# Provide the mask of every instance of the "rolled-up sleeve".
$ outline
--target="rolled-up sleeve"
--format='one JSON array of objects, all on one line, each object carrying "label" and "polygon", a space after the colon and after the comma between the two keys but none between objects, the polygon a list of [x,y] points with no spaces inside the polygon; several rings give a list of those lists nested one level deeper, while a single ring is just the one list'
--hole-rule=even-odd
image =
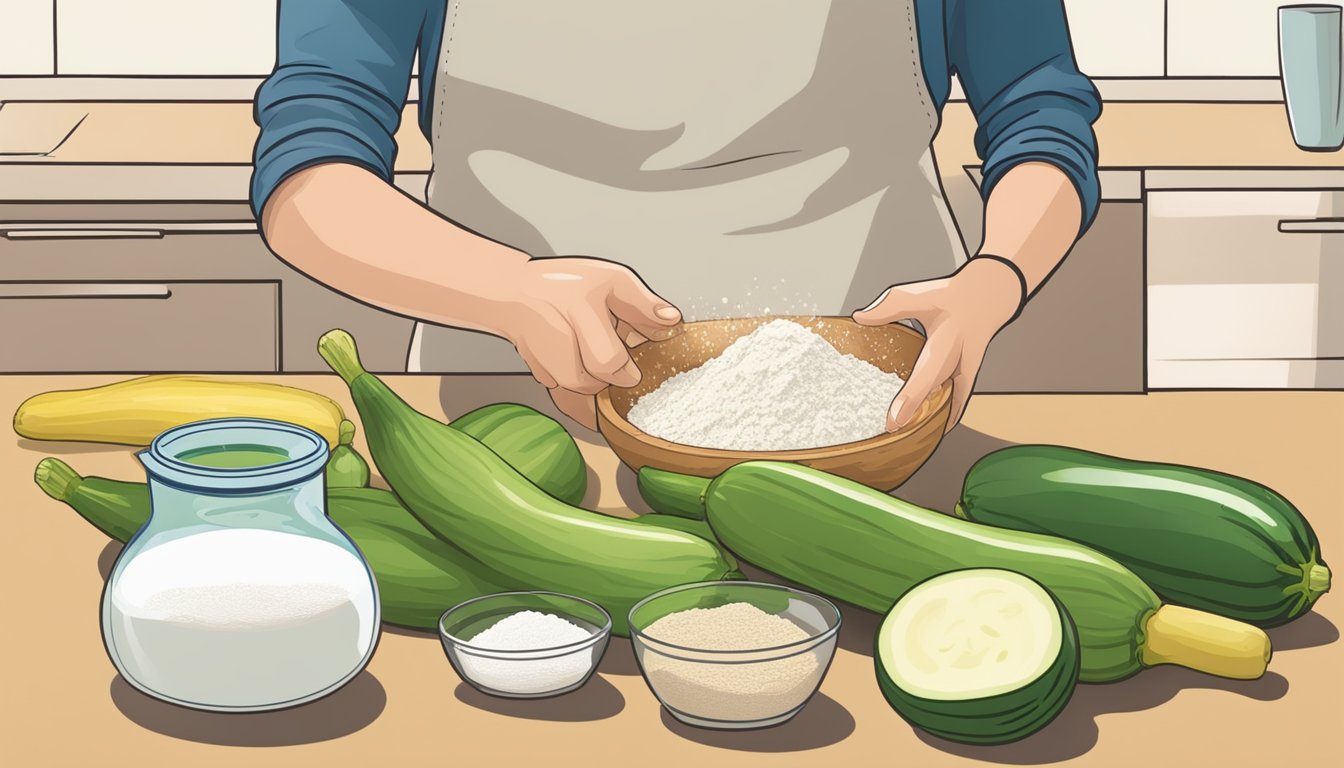
[{"label": "rolled-up sleeve", "polygon": [[276,69],[258,90],[253,115],[261,131],[255,147],[250,199],[254,213],[259,217],[269,197],[284,179],[298,170],[325,162],[340,161],[362,166],[390,181],[396,153],[394,137],[405,105],[414,57],[425,16],[424,5],[408,0],[283,0],[279,3]]},{"label": "rolled-up sleeve", "polygon": [[1097,176],[1097,142],[1092,126],[1101,112],[1101,100],[1092,82],[1076,66],[1061,0],[954,0],[947,5],[948,62],[957,73],[978,123],[974,146],[983,163],[982,195],[986,198],[1005,173],[1022,162],[1041,161],[1057,166],[1071,179],[1083,204],[1082,230],[1087,229],[1094,217],[1101,197]]}]

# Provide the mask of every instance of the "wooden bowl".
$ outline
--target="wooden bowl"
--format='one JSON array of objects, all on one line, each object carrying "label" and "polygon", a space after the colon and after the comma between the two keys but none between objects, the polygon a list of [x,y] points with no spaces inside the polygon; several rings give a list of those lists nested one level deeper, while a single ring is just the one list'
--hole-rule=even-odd
[{"label": "wooden bowl", "polygon": [[[706,448],[677,444],[642,432],[627,420],[628,411],[637,400],[675,374],[697,367],[720,354],[735,340],[776,317],[705,321],[686,324],[682,333],[668,340],[641,344],[630,351],[643,376],[640,384],[630,389],[608,388],[597,396],[598,428],[622,462],[636,470],[646,466],[704,477],[714,477],[735,464],[751,460],[792,461],[839,475],[884,491],[898,487],[926,461],[942,439],[950,411],[950,387],[943,385],[921,404],[913,420],[902,430],[851,443],[803,450],[771,451],[746,451]],[[842,352],[864,359],[881,369],[907,378],[924,342],[924,337],[903,325],[862,326],[847,317],[789,318],[817,332]]]}]

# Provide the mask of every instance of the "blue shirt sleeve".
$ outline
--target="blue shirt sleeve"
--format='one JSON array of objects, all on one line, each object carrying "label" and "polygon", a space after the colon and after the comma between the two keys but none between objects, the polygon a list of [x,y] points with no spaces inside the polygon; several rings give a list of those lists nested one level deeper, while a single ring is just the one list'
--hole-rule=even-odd
[{"label": "blue shirt sleeve", "polygon": [[339,161],[360,165],[390,181],[396,153],[395,135],[406,100],[413,62],[426,15],[426,2],[403,0],[283,0],[279,4],[276,69],[257,91],[253,116],[261,130],[255,149],[250,195],[253,211],[259,218],[268,198],[283,180],[296,171],[323,162]]},{"label": "blue shirt sleeve", "polygon": [[984,162],[982,190],[985,199],[1007,171],[1021,162],[1042,161],[1058,166],[1073,181],[1083,205],[1082,229],[1086,229],[1094,218],[1100,198],[1097,176],[1097,145],[1092,126],[1102,110],[1100,97],[1091,81],[1076,66],[1061,0],[949,0],[947,4],[947,51],[950,68],[957,73],[979,125],[974,139],[977,153]]}]

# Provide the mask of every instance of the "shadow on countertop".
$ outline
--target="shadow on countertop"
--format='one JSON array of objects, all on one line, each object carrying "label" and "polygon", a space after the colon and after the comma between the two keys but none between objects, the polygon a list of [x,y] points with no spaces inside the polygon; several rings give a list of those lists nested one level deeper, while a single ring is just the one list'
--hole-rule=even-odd
[{"label": "shadow on countertop", "polygon": [[1099,735],[1097,720],[1102,715],[1148,710],[1164,704],[1186,688],[1224,691],[1258,701],[1274,701],[1285,696],[1290,686],[1287,679],[1271,671],[1253,682],[1224,679],[1177,667],[1164,666],[1146,670],[1133,677],[1115,683],[1079,685],[1071,700],[1057,718],[1041,731],[1021,741],[999,746],[974,746],[944,740],[920,730],[914,731],[921,741],[941,751],[989,763],[1016,765],[1033,765],[1059,762],[1084,755],[1097,743]]},{"label": "shadow on countertop", "polygon": [[800,713],[791,720],[773,727],[744,730],[719,730],[694,727],[680,722],[665,709],[661,709],[661,721],[668,730],[685,739],[716,748],[750,752],[775,753],[812,750],[842,742],[855,730],[855,722],[848,710],[835,700],[823,693],[817,692]]},{"label": "shadow on countertop", "polygon": [[959,425],[946,435],[930,457],[909,480],[893,491],[892,495],[920,506],[950,514],[960,497],[964,479],[971,466],[988,453],[1017,444],[976,430],[964,425]]},{"label": "shadow on countertop", "polygon": [[101,551],[97,559],[97,569],[104,583],[106,582],[115,563],[124,546],[121,542],[114,540],[110,540]]},{"label": "shadow on countertop", "polygon": [[486,694],[464,682],[459,683],[453,693],[459,701],[475,708],[504,716],[523,719],[559,722],[580,722],[601,720],[613,717],[624,709],[625,700],[622,694],[610,683],[598,675],[594,675],[580,689],[561,696],[533,699],[520,699],[497,697]]},{"label": "shadow on countertop", "polygon": [[120,452],[129,453],[140,450],[139,447],[121,444],[67,441],[34,440],[20,437],[16,439],[15,443],[20,449],[52,456],[62,456],[80,454],[105,453],[115,453]]},{"label": "shadow on countertop", "polygon": [[293,708],[271,712],[245,713],[223,713],[194,710],[161,701],[138,691],[117,675],[110,685],[110,696],[117,709],[131,721],[148,730],[178,739],[214,745],[260,747],[297,745],[327,741],[357,732],[375,721],[386,707],[387,695],[381,683],[366,669],[336,692],[322,699]]},{"label": "shadow on countertop", "polygon": [[613,636],[609,640],[608,645],[599,667],[599,672],[610,675],[633,676],[641,674],[631,642],[628,638]]},{"label": "shadow on countertop", "polygon": [[1286,625],[1266,630],[1271,639],[1272,648],[1275,653],[1327,645],[1339,639],[1340,631],[1331,621],[1321,614],[1310,612]]}]

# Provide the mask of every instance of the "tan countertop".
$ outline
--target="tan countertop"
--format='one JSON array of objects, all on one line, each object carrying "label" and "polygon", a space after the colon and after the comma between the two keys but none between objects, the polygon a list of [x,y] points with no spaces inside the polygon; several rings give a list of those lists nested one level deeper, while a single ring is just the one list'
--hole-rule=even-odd
[{"label": "tan countertop", "polygon": [[[703,731],[679,725],[662,713],[637,671],[627,640],[613,640],[597,676],[578,693],[533,703],[486,698],[459,683],[434,636],[386,630],[368,671],[326,700],[275,714],[220,715],[189,711],[151,700],[119,680],[101,645],[98,617],[101,582],[118,549],[65,506],[47,499],[31,481],[32,468],[43,455],[61,455],[80,472],[126,479],[144,478],[128,448],[81,444],[35,443],[11,437],[0,440],[0,465],[9,548],[0,565],[8,618],[0,644],[7,666],[0,725],[0,763],[12,765],[367,765],[371,764],[520,765],[945,765],[1070,763],[1100,766],[1203,764],[1219,766],[1344,763],[1344,744],[1336,733],[1344,717],[1344,648],[1337,628],[1344,624],[1344,597],[1327,595],[1314,613],[1271,633],[1276,649],[1268,674],[1256,682],[1225,681],[1174,668],[1156,668],[1117,684],[1080,687],[1066,711],[1044,731],[1019,744],[993,748],[962,747],[917,734],[887,707],[875,686],[869,648],[876,616],[847,608],[839,651],[819,694],[794,721],[773,729],[741,733]],[[1285,493],[1312,521],[1328,558],[1344,553],[1344,474],[1344,393],[1235,393],[1156,393],[1144,396],[981,396],[973,400],[964,423],[898,495],[947,510],[967,466],[988,451],[1011,442],[1053,441],[1118,454],[1199,465],[1252,477]],[[432,414],[453,416],[497,399],[544,405],[542,392],[526,378],[399,376],[388,381],[410,403]],[[574,428],[592,472],[589,505],[616,514],[635,501],[632,478],[595,434]],[[0,376],[0,413],[10,413],[22,399],[38,391],[103,384],[109,376]],[[332,376],[272,377],[331,395],[350,410],[348,395]]]},{"label": "tan countertop", "polygon": [[[1107,103],[1096,126],[1102,168],[1207,167],[1344,167],[1344,153],[1312,153],[1293,145],[1283,104],[1153,103]],[[5,121],[45,123],[62,136],[81,119],[78,127],[46,159],[64,163],[176,163],[249,164],[257,132],[250,103],[98,103],[12,102],[0,109]],[[429,148],[417,125],[418,104],[407,106],[397,136],[399,151],[396,169],[410,172],[430,170]],[[975,122],[966,103],[951,103],[945,108],[939,146],[944,152],[971,148]]]},{"label": "tan countertop", "polygon": [[[246,199],[252,149],[257,135],[250,102],[9,102],[0,107],[0,199]],[[1327,182],[1317,178],[1284,181],[1294,186],[1344,185],[1344,152],[1316,153],[1303,151],[1293,145],[1283,104],[1267,103],[1118,102],[1107,104],[1096,126],[1106,195],[1116,199],[1132,199],[1139,182],[1115,177],[1124,170],[1177,169],[1188,172],[1259,169],[1335,171]],[[966,103],[954,102],[945,107],[941,132],[935,144],[944,176],[958,175],[963,165],[979,164],[973,149],[974,119]],[[418,104],[409,104],[396,137],[399,149],[395,170],[404,174],[423,174],[431,168],[429,148],[416,123]],[[1190,176],[1167,178],[1165,186],[1181,186]],[[175,166],[192,165],[192,176],[183,176]]]}]

